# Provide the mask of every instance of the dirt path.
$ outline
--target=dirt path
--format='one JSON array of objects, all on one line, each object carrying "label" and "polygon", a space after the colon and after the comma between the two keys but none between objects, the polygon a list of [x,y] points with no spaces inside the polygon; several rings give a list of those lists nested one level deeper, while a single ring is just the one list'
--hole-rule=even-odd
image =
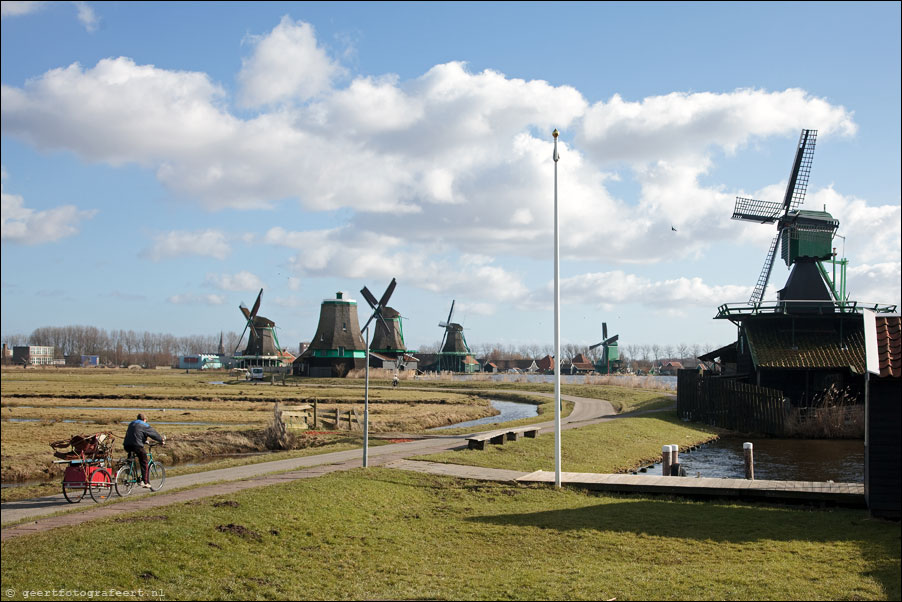
[{"label": "dirt path", "polygon": [[[29,519],[34,521],[2,529],[2,540],[27,534],[44,531],[61,526],[72,525],[104,517],[217,495],[344,470],[362,467],[362,450],[356,449],[209,471],[168,478],[165,486],[167,491],[151,494],[142,491],[122,502],[97,505],[88,499],[76,505],[68,504],[61,494],[34,499],[4,503],[0,508],[3,524]],[[415,456],[465,447],[467,435],[433,436],[412,441],[369,448],[369,466],[376,466]],[[573,412],[562,420],[562,430],[614,419],[616,415],[611,403],[601,400],[562,395],[562,399],[574,402]],[[537,424],[543,433],[554,432],[554,420]],[[65,510],[73,510],[65,514],[51,517],[46,516]],[[553,393],[531,393],[537,395],[553,397]],[[172,490],[190,488],[182,491]]]}]

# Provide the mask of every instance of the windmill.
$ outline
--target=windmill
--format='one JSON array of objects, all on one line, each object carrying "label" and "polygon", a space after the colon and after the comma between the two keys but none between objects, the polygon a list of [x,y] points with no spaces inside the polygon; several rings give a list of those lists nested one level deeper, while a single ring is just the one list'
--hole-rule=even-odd
[{"label": "windmill", "polygon": [[359,327],[356,301],[345,297],[345,293],[337,292],[335,297],[322,300],[319,320],[316,332],[311,342],[295,362],[295,374],[316,377],[345,377],[352,370],[366,368],[366,346]]},{"label": "windmill", "polygon": [[402,318],[399,312],[387,305],[388,299],[391,295],[396,285],[394,277],[382,298],[378,302],[366,287],[362,288],[361,293],[376,313],[378,319],[375,325],[375,330],[370,347],[373,351],[392,354],[404,354],[406,350],[401,322]]},{"label": "windmill", "polygon": [[278,356],[281,348],[275,333],[275,323],[267,318],[257,315],[262,301],[262,287],[253,306],[250,310],[242,303],[238,306],[246,320],[245,328],[235,348],[236,354],[246,331],[250,331],[247,345],[243,353],[244,356]]},{"label": "windmill", "polygon": [[803,129],[801,133],[784,198],[782,203],[737,197],[732,219],[777,225],[777,233],[770,246],[765,262],[749,300],[749,305],[756,305],[761,302],[768,283],[778,250],[782,247],[781,257],[788,267],[794,267],[786,285],[779,293],[780,300],[802,300],[835,301],[836,295],[831,282],[829,287],[823,283],[829,281],[823,268],[818,262],[833,258],[832,240],[839,224],[828,212],[798,210],[806,194],[814,153],[817,134],[816,130]]},{"label": "windmill", "polygon": [[460,324],[452,322],[455,302],[453,299],[450,310],[446,320],[438,324],[439,327],[444,328],[444,333],[439,355],[440,355],[439,361],[440,369],[461,372],[465,371],[465,365],[463,361],[471,353],[464,336],[463,328]]},{"label": "windmill", "polygon": [[607,324],[603,321],[602,328],[602,341],[589,347],[590,351],[602,346],[602,354],[600,360],[596,364],[596,371],[602,374],[608,374],[612,372],[612,363],[615,371],[619,366],[620,360],[618,343],[619,335],[608,336]]}]

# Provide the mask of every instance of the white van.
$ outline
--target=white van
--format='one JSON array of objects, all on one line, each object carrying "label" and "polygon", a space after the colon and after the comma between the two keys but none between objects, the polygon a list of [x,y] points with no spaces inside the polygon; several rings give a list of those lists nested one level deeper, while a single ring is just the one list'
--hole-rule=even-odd
[{"label": "white van", "polygon": [[262,367],[252,367],[249,372],[247,378],[249,380],[263,380],[264,376],[264,371]]}]

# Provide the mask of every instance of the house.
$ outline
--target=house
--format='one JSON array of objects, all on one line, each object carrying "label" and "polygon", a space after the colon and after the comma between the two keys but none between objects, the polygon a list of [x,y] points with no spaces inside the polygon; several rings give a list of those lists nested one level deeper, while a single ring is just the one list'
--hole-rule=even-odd
[{"label": "house", "polygon": [[589,374],[595,371],[595,367],[593,363],[586,358],[582,353],[578,353],[571,361],[570,374]]},{"label": "house", "polygon": [[54,356],[54,346],[13,346],[12,363],[19,365],[55,365]]},{"label": "house", "polygon": [[677,375],[679,370],[683,369],[682,362],[669,361],[661,363],[661,364],[657,372],[661,375],[668,375],[673,376]]},{"label": "house", "polygon": [[867,366],[865,404],[866,421],[865,446],[865,497],[871,514],[878,517],[899,520],[902,501],[900,477],[900,443],[899,434],[902,429],[902,317],[895,315],[878,315],[866,311],[863,316]]}]

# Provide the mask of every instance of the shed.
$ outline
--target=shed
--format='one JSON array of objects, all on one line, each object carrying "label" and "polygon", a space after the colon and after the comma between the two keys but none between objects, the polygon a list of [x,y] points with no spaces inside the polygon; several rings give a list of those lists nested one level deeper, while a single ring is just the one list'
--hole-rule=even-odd
[{"label": "shed", "polygon": [[899,520],[902,503],[900,476],[902,469],[899,432],[902,432],[902,318],[898,315],[878,315],[866,310],[863,317],[866,346],[867,373],[865,390],[866,418],[865,447],[865,497],[872,516]]}]

